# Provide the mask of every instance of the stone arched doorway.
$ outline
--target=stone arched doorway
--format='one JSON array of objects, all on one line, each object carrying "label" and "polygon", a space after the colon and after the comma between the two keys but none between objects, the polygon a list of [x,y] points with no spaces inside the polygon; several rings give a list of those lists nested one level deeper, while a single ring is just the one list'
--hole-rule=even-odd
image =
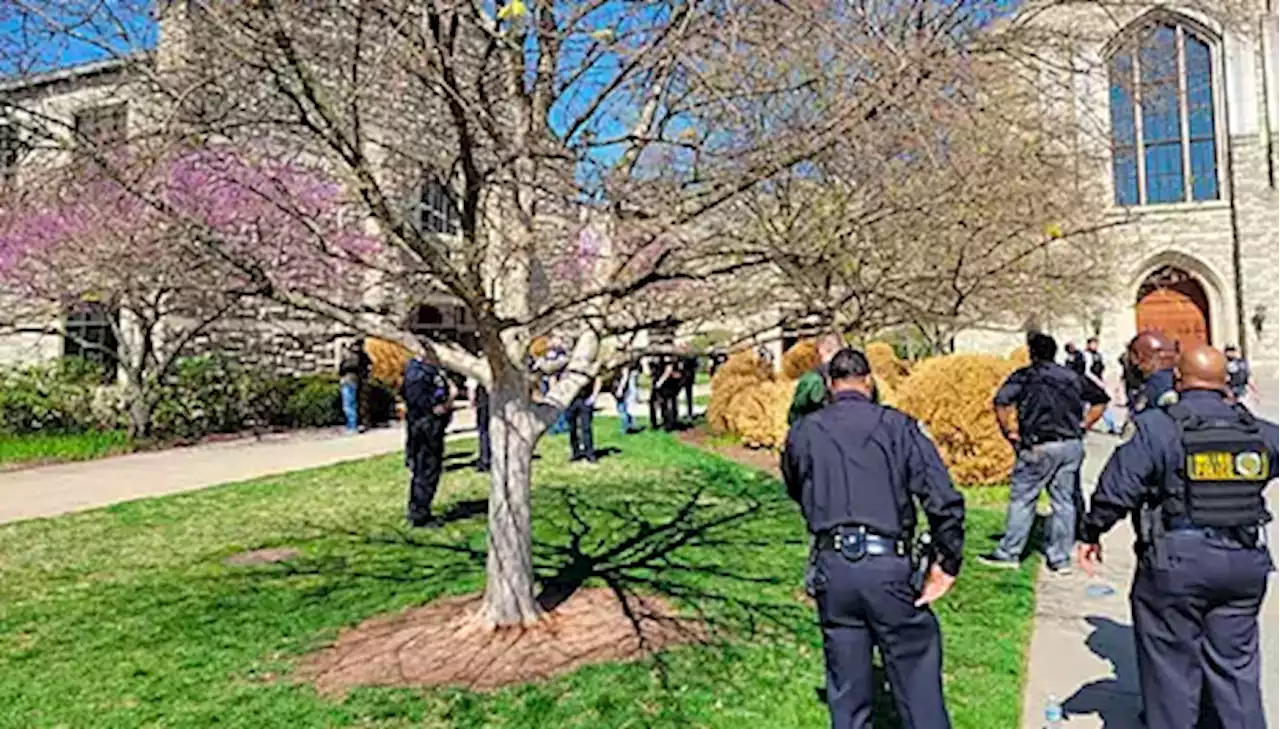
[{"label": "stone arched doorway", "polygon": [[1212,343],[1212,338],[1209,299],[1204,287],[1198,280],[1183,269],[1173,266],[1164,266],[1151,273],[1144,281],[1138,291],[1136,307],[1137,331],[1153,330],[1159,331],[1178,342],[1181,349]]}]

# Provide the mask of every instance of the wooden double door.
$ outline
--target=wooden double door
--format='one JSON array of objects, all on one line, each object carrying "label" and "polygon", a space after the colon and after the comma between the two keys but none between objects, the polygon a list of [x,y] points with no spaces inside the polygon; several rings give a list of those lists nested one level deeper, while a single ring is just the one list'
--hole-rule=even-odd
[{"label": "wooden double door", "polygon": [[1140,289],[1136,306],[1137,331],[1159,331],[1178,342],[1181,350],[1212,342],[1208,297],[1202,285],[1185,271],[1174,267],[1165,267],[1150,275]]}]

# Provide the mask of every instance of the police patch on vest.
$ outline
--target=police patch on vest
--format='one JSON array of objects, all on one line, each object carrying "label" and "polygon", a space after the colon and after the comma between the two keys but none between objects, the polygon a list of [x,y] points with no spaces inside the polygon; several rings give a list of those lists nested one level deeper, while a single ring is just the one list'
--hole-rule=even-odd
[{"label": "police patch on vest", "polygon": [[1188,454],[1186,472],[1187,478],[1192,481],[1202,482],[1213,481],[1265,481],[1268,470],[1268,454],[1251,451],[1236,453],[1224,451],[1203,451],[1196,453]]},{"label": "police patch on vest", "polygon": [[1159,407],[1166,407],[1179,401],[1179,396],[1176,390],[1168,390],[1160,395],[1155,403]]}]

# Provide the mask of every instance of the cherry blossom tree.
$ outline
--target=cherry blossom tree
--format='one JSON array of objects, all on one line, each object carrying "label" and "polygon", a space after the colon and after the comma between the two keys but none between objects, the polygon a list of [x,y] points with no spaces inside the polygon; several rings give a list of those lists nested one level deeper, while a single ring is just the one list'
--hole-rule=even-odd
[{"label": "cherry blossom tree", "polygon": [[[112,363],[121,375],[131,437],[147,437],[162,382],[195,339],[219,321],[250,307],[281,285],[301,285],[349,294],[359,291],[353,262],[373,251],[373,241],[341,222],[340,187],[297,167],[266,162],[252,163],[226,150],[205,149],[117,167],[130,170],[130,177],[118,178],[80,166],[45,171],[42,184],[8,196],[0,209],[0,288],[9,300],[0,323],[7,331],[49,334],[72,339],[84,350]],[[67,328],[65,315],[87,302],[107,310],[117,348],[107,348]]]}]

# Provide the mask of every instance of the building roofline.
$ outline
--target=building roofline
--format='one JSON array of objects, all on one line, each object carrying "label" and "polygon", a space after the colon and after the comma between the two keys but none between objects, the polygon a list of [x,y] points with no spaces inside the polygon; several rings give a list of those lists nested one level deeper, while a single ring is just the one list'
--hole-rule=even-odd
[{"label": "building roofline", "polygon": [[153,53],[149,51],[142,51],[122,56],[69,66],[38,73],[29,76],[0,81],[0,92],[9,93],[33,90],[60,83],[84,79],[92,77],[126,70],[133,66],[149,64],[153,61]]}]

